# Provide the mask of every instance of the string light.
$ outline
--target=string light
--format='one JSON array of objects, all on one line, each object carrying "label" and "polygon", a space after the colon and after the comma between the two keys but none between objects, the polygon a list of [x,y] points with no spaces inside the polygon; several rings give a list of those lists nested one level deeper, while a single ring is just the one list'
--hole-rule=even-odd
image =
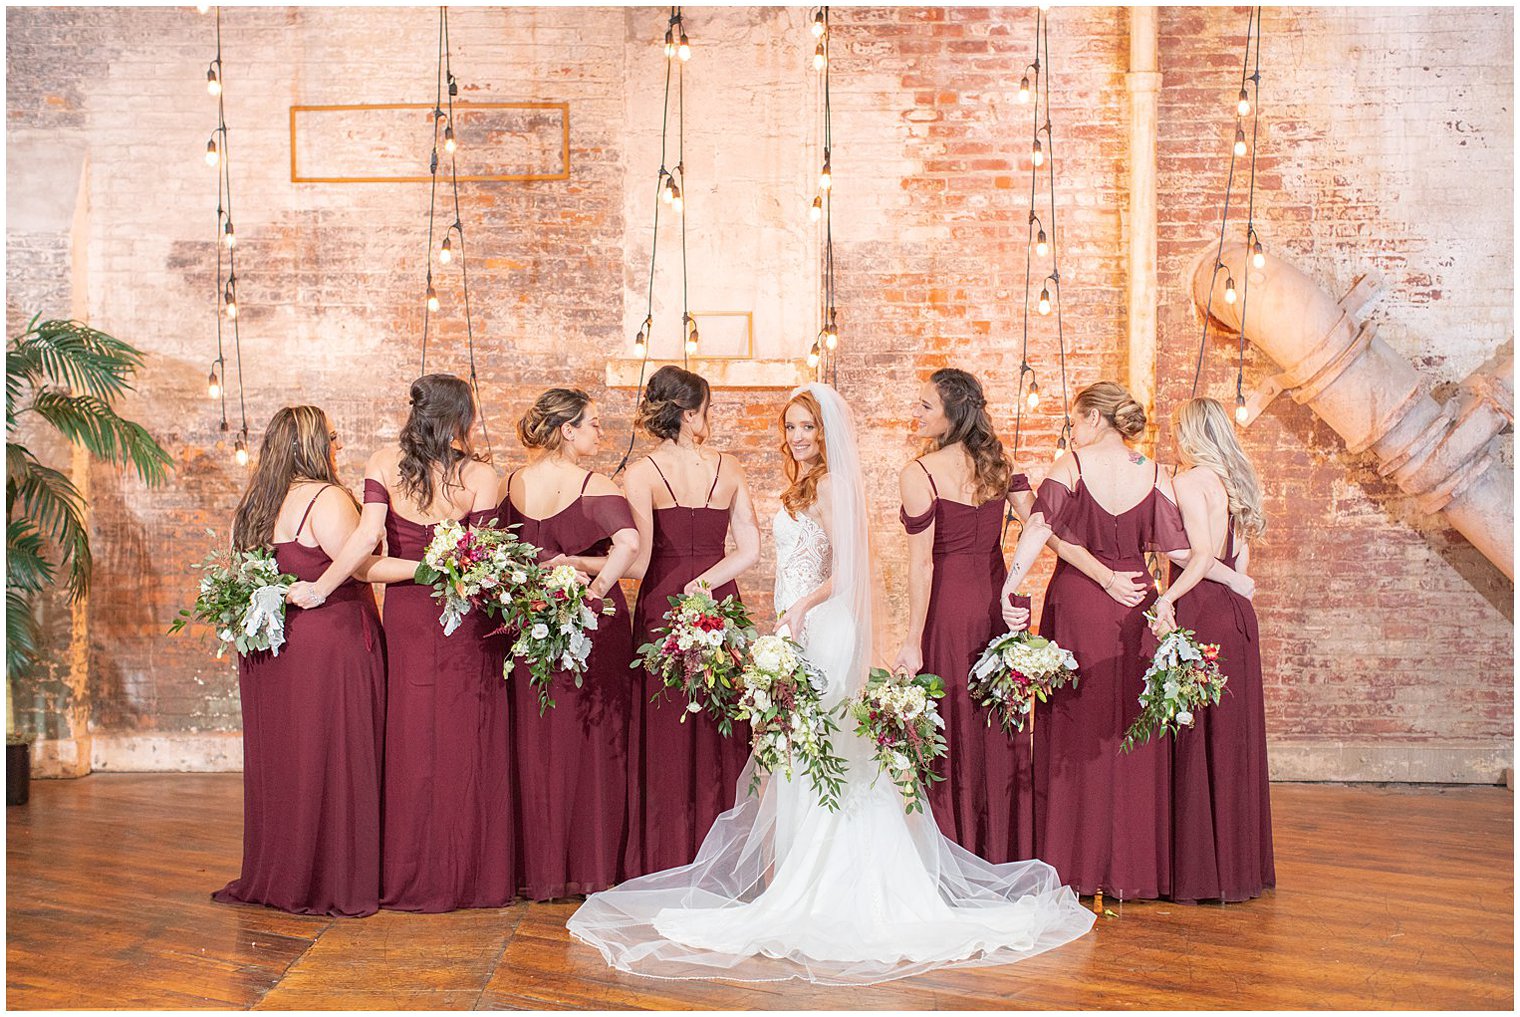
[{"label": "string light", "polygon": [[1042,286],[1037,305],[1039,314],[1043,316],[1049,314],[1052,306],[1050,292],[1047,286]]},{"label": "string light", "polygon": [[818,71],[822,71],[825,67],[827,62],[824,45],[821,40],[816,46],[813,58],[813,68]]},{"label": "string light", "polygon": [[1237,105],[1237,114],[1242,117],[1249,115],[1251,110],[1251,105],[1247,90],[1243,87],[1239,93]]},{"label": "string light", "polygon": [[1032,152],[1032,161],[1035,168],[1044,164],[1044,156],[1041,142],[1037,139],[1033,141]]},{"label": "string light", "polygon": [[821,195],[815,195],[809,210],[809,216],[811,221],[816,222],[821,218],[823,211],[823,203]]},{"label": "string light", "polygon": [[806,358],[807,366],[811,369],[816,369],[821,359],[821,354],[819,342],[816,339],[810,348]]},{"label": "string light", "polygon": [[665,56],[669,59],[675,57],[676,53],[676,46],[674,33],[673,29],[667,29],[664,39],[664,48]]},{"label": "string light", "polygon": [[245,427],[236,440],[234,455],[235,461],[239,467],[246,467],[250,459],[246,438],[247,431]]},{"label": "string light", "polygon": [[205,151],[205,161],[208,166],[215,167],[218,165],[220,157],[216,139],[213,137],[208,140]]},{"label": "string light", "polygon": [[207,397],[214,400],[221,398],[222,390],[217,364],[214,362],[208,375],[207,390]]},{"label": "string light", "polygon": [[1247,423],[1249,416],[1249,411],[1247,407],[1246,400],[1243,394],[1239,393],[1237,395],[1235,410],[1235,418],[1238,423],[1243,425]]},{"label": "string light", "polygon": [[444,264],[452,263],[453,257],[451,237],[446,235],[442,242],[439,252],[439,261]]},{"label": "string light", "polygon": [[821,152],[821,164],[816,193],[808,210],[811,222],[822,222],[819,255],[818,309],[820,326],[806,358],[808,368],[817,372],[815,377],[838,384],[838,358],[836,352],[839,343],[834,268],[834,250],[832,226],[833,150],[831,81],[833,68],[829,56],[833,37],[830,7],[822,6],[816,13],[811,26],[813,37],[818,40],[813,48],[813,67],[819,74],[818,94],[820,119],[815,136]]},{"label": "string light", "polygon": [[674,212],[678,215],[682,213],[684,204],[683,198],[680,190],[678,186],[672,185],[670,203]]},{"label": "string light", "polygon": [[1027,402],[1028,408],[1032,411],[1037,409],[1040,403],[1040,392],[1037,380],[1031,380],[1030,386],[1027,395]]},{"label": "string light", "polygon": [[1264,268],[1265,264],[1265,259],[1263,247],[1258,237],[1254,239],[1252,247],[1252,266],[1258,269]]},{"label": "string light", "polygon": [[675,188],[674,177],[666,170],[662,167],[660,172],[663,183],[661,190],[661,200],[667,204],[671,204],[675,195]]},{"label": "string light", "polygon": [[1036,244],[1036,252],[1038,256],[1045,257],[1049,251],[1048,239],[1044,230],[1040,228],[1037,235]]},{"label": "string light", "polygon": [[688,37],[683,27],[680,37],[678,52],[679,59],[683,62],[689,61],[691,54],[691,50]]},{"label": "string light", "polygon": [[828,350],[833,351],[837,346],[839,337],[835,326],[832,322],[825,329],[823,333],[824,345]]},{"label": "string light", "polygon": [[686,328],[685,351],[688,356],[696,353],[699,345],[699,335],[695,321],[689,313],[684,313],[683,318],[683,324]]},{"label": "string light", "polygon": [[1234,304],[1237,300],[1237,294],[1234,281],[1232,276],[1227,276],[1224,294],[1224,299],[1227,304]]},{"label": "string light", "polygon": [[456,151],[457,146],[452,125],[451,124],[445,127],[443,135],[443,146],[446,153],[452,154]]},{"label": "string light", "polygon": [[820,38],[825,34],[826,26],[823,12],[821,9],[815,16],[811,29],[813,37]]},{"label": "string light", "polygon": [[1235,156],[1245,156],[1247,149],[1246,138],[1242,127],[1237,126],[1233,149]]},{"label": "string light", "polygon": [[435,289],[431,282],[429,282],[426,289],[426,305],[429,311],[436,312],[440,309],[440,302]]},{"label": "string light", "polygon": [[1030,99],[1030,81],[1027,73],[1021,78],[1018,94],[1018,99],[1020,103],[1028,103]]},{"label": "string light", "polygon": [[[207,142],[206,162],[217,170],[216,243],[216,294],[213,301],[213,313],[216,324],[216,356],[207,375],[207,396],[220,405],[219,431],[229,433],[227,360],[225,354],[224,329],[230,327],[237,374],[237,401],[241,420],[239,465],[246,465],[248,428],[237,295],[236,240],[233,218],[229,135],[225,115],[224,64],[221,43],[221,9],[217,6],[213,21],[215,52],[207,67],[207,93],[216,100],[217,113],[216,126]],[[201,5],[202,12],[209,10],[211,5]],[[223,275],[224,251],[226,271]]]},{"label": "string light", "polygon": [[229,276],[224,292],[224,311],[228,320],[235,320],[238,315],[238,308],[235,291],[235,277]]},{"label": "string light", "polygon": [[819,186],[821,190],[826,191],[830,190],[832,183],[831,161],[829,152],[826,148],[825,153],[824,161],[819,178]]},{"label": "string light", "polygon": [[236,236],[231,218],[225,220],[223,231],[223,239],[228,249],[236,247]]},{"label": "string light", "polygon": [[652,326],[652,317],[646,317],[636,334],[634,340],[634,355],[643,359],[647,354],[649,332]]},{"label": "string light", "polygon": [[208,94],[214,97],[220,95],[222,88],[215,63],[208,66],[207,75],[207,90]]}]

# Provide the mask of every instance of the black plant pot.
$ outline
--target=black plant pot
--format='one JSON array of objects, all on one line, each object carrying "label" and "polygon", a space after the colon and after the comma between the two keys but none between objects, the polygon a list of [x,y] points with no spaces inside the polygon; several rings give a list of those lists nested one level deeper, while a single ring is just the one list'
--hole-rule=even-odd
[{"label": "black plant pot", "polygon": [[31,760],[31,743],[14,744],[8,743],[6,747],[6,771],[7,805],[25,805],[29,801]]}]

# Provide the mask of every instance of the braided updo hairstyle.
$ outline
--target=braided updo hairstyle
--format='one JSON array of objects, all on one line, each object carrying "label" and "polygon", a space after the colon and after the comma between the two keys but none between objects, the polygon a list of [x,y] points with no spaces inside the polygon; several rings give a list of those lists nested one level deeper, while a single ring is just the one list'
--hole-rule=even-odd
[{"label": "braided updo hairstyle", "polygon": [[1012,465],[995,430],[987,410],[983,388],[978,380],[968,372],[954,368],[942,368],[932,373],[930,380],[939,396],[950,428],[937,441],[937,449],[960,442],[972,460],[975,474],[974,499],[979,504],[1004,496],[1008,489],[1012,471]]},{"label": "braided updo hairstyle", "polygon": [[688,411],[699,411],[710,400],[710,385],[702,376],[673,365],[667,365],[657,370],[648,382],[637,412],[637,424],[650,435],[661,440],[675,440],[680,434],[683,414]]},{"label": "braided updo hairstyle", "polygon": [[1144,432],[1147,419],[1144,409],[1125,388],[1111,381],[1100,381],[1083,389],[1074,400],[1074,408],[1080,415],[1095,410],[1128,441]]},{"label": "braided updo hairstyle", "polygon": [[517,433],[522,446],[532,449],[537,448],[552,451],[559,448],[563,440],[562,426],[566,424],[579,425],[592,399],[588,393],[579,389],[552,388],[544,391],[517,423]]}]

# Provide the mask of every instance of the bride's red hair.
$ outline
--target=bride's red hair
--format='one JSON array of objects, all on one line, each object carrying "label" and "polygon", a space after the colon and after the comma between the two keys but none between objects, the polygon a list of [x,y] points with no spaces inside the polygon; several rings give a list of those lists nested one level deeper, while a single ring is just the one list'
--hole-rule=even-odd
[{"label": "bride's red hair", "polygon": [[[818,485],[828,471],[827,460],[827,448],[822,423],[821,407],[811,392],[804,390],[795,395],[783,406],[780,417],[781,433],[780,447],[783,453],[784,468],[789,487],[780,495],[782,504],[793,518],[816,502]],[[804,474],[792,453],[786,438],[786,413],[794,405],[801,405],[813,418],[819,454],[818,460]]]}]

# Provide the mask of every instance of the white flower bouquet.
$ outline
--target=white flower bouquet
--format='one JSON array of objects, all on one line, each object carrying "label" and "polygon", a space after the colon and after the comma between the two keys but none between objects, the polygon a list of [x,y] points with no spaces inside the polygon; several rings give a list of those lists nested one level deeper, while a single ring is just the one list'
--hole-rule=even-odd
[{"label": "white flower bouquet", "polygon": [[297,577],[281,573],[271,549],[260,548],[239,552],[228,550],[215,551],[192,567],[202,572],[196,600],[190,609],[181,609],[169,632],[177,633],[194,620],[213,625],[218,642],[217,657],[221,658],[230,646],[241,656],[265,650],[277,656],[285,641],[285,596]]},{"label": "white flower bouquet", "polygon": [[1051,640],[1024,631],[1003,633],[989,642],[970,671],[968,689],[973,698],[988,709],[987,724],[996,718],[1005,732],[1011,734],[1022,731],[1035,702],[1045,702],[1055,690],[1068,686],[1075,687],[1078,681],[1077,664],[1074,655]]},{"label": "white flower bouquet", "polygon": [[705,590],[668,598],[672,606],[665,614],[665,626],[655,631],[655,638],[638,648],[639,658],[631,663],[661,679],[665,687],[656,697],[673,688],[687,699],[680,721],[684,723],[688,715],[706,711],[716,722],[722,736],[730,736],[737,709],[739,671],[757,631],[741,601],[731,595],[718,602]]},{"label": "white flower bouquet", "polygon": [[1175,629],[1162,638],[1144,678],[1144,686],[1139,697],[1141,713],[1126,732],[1121,748],[1126,753],[1164,734],[1176,734],[1181,728],[1193,725],[1196,711],[1219,702],[1228,679],[1218,667],[1219,645],[1201,643],[1192,630]]},{"label": "white flower bouquet", "polygon": [[824,707],[821,700],[827,684],[825,676],[804,657],[798,644],[780,635],[765,635],[754,639],[739,677],[738,719],[749,721],[754,733],[755,767],[749,789],[751,795],[757,791],[764,773],[781,773],[790,781],[799,767],[808,774],[812,786],[825,808],[838,810],[845,762],[833,749],[832,737],[839,729],[832,712]]},{"label": "white flower bouquet", "polygon": [[878,766],[898,787],[903,796],[907,813],[924,811],[927,790],[933,783],[945,779],[934,771],[934,764],[947,753],[943,720],[938,711],[936,700],[946,694],[940,676],[928,674],[910,675],[872,668],[866,684],[846,706],[857,723],[857,734],[870,740],[874,747]]},{"label": "white flower bouquet", "polygon": [[541,713],[555,705],[549,689],[556,673],[568,673],[580,688],[592,647],[590,632],[598,628],[598,615],[612,615],[616,604],[604,598],[598,611],[591,606],[593,600],[576,569],[564,564],[548,568],[535,564],[527,566],[525,582],[513,586],[507,594],[488,604],[502,619],[501,629],[513,637],[503,676],[509,676],[515,659],[528,663],[530,683],[538,689]]},{"label": "white flower bouquet", "polygon": [[446,520],[438,524],[415,574],[416,583],[433,587],[434,597],[442,606],[440,621],[446,634],[452,634],[472,608],[500,604],[511,595],[511,590],[526,583],[537,558],[538,549],[518,539],[512,527],[500,528],[489,525],[463,525],[458,521]]}]

